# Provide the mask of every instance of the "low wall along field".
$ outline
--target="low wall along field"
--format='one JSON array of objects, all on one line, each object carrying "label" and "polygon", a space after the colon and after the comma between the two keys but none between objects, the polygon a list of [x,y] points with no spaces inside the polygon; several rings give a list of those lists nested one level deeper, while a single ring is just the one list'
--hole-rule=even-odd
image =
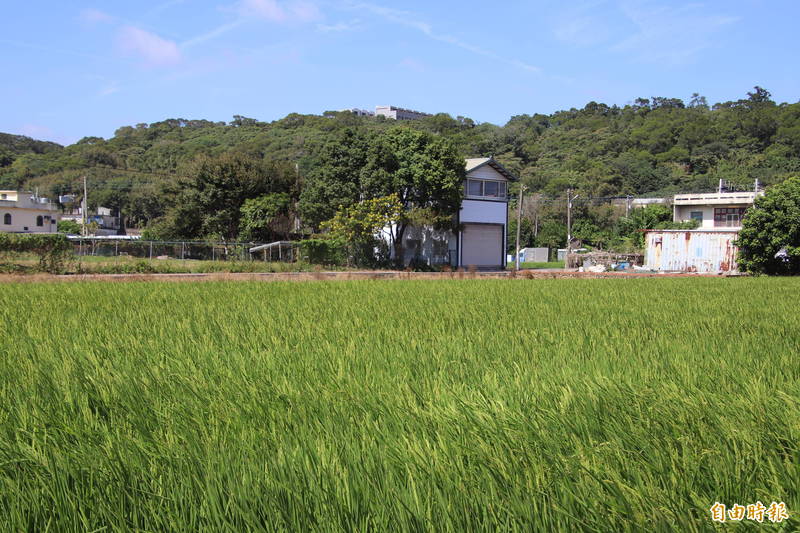
[{"label": "low wall along field", "polygon": [[378,281],[286,283],[4,283],[0,296],[0,531],[145,530],[149,531],[338,530],[511,530],[532,531],[713,530],[712,505],[785,502],[791,527],[799,510],[800,352],[800,279],[667,279]]}]

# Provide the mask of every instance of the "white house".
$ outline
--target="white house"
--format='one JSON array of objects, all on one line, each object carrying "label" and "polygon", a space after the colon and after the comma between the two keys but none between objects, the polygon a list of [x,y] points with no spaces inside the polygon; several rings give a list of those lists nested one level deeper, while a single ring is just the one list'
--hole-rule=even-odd
[{"label": "white house", "polygon": [[[102,207],[98,207],[96,212],[92,213],[91,210],[87,210],[87,215],[86,220],[88,224],[97,223],[97,228],[93,234],[97,236],[111,236],[120,234],[121,224],[121,217],[115,216],[115,211],[110,208]],[[82,207],[78,207],[61,215],[61,220],[70,220],[79,224],[83,223]]]},{"label": "white house", "polygon": [[501,269],[506,267],[506,258],[508,223],[508,183],[518,179],[491,157],[466,160],[466,179],[464,183],[464,197],[456,222],[460,228],[458,232],[446,231],[436,231],[427,227],[408,227],[404,235],[404,263],[408,264],[413,260],[421,260],[431,265],[448,264],[455,267],[490,269]]},{"label": "white house", "polygon": [[0,231],[12,233],[57,233],[57,224],[59,217],[58,207],[45,198],[38,197],[35,193],[10,190],[0,190]]},{"label": "white house", "polygon": [[741,222],[747,209],[754,204],[755,197],[764,193],[760,192],[722,192],[699,194],[685,194],[675,195],[673,202],[674,222],[696,220],[700,222],[699,229],[716,229],[725,228],[737,230],[741,228]]}]

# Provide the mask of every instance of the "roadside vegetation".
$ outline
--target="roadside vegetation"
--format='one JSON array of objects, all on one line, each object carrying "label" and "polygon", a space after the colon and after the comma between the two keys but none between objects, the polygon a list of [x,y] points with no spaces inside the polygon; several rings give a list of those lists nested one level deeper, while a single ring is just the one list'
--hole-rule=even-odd
[{"label": "roadside vegetation", "polygon": [[[520,262],[520,269],[563,269],[565,265],[564,266],[564,261],[552,261],[548,262]],[[509,268],[515,265],[509,264]]]},{"label": "roadside vegetation", "polygon": [[[800,508],[799,477],[800,372],[795,355],[800,352],[800,282],[794,278],[496,281],[189,284],[145,283],[6,284],[0,292],[0,318],[5,330],[0,346],[0,531],[323,530],[713,531],[709,510],[714,503],[785,502],[791,516]],[[489,322],[502,309],[514,309],[514,314]]]}]

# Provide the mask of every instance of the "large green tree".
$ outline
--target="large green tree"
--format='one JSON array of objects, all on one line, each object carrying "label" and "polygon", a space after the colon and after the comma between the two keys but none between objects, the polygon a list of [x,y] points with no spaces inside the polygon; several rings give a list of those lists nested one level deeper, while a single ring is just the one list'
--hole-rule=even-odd
[{"label": "large green tree", "polygon": [[339,209],[352,205],[360,199],[360,174],[366,163],[368,145],[366,139],[350,127],[324,145],[321,151],[319,163],[310,173],[300,196],[298,209],[303,221],[316,231],[321,223],[333,217]]},{"label": "large green tree", "polygon": [[403,258],[403,237],[409,225],[429,225],[439,229],[448,229],[454,227],[456,214],[461,204],[465,174],[464,160],[453,145],[445,139],[406,127],[396,127],[373,139],[370,145],[366,164],[361,173],[361,191],[368,199],[395,195],[403,207],[403,214],[390,227],[391,243],[394,248],[396,258]]},{"label": "large green tree", "polygon": [[[201,156],[181,169],[182,178],[174,184],[172,207],[156,226],[162,238],[216,238],[231,242],[238,237],[241,227],[242,209],[247,200],[275,193],[286,193],[291,190],[294,179],[294,171],[287,165],[268,162],[237,152],[230,152],[217,157]],[[288,210],[288,201],[284,205]]]},{"label": "large green tree", "polygon": [[754,206],[747,211],[739,235],[738,244],[740,248],[739,265],[746,271],[759,274],[800,274],[800,177],[794,177],[767,189],[764,196],[756,199]]},{"label": "large green tree", "polygon": [[270,242],[280,239],[288,239],[291,230],[290,197],[288,193],[273,193],[245,200],[241,208],[239,240],[246,241]]}]

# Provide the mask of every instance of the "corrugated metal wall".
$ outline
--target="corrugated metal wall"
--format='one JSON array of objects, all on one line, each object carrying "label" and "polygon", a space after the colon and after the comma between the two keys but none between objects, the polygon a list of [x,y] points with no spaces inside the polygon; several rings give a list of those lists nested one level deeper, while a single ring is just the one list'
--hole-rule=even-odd
[{"label": "corrugated metal wall", "polygon": [[662,231],[654,230],[646,233],[646,244],[645,267],[652,270],[674,272],[727,273],[738,272],[737,262],[738,249],[733,243],[738,236],[738,232],[732,231],[704,231],[700,230],[686,231]]}]

